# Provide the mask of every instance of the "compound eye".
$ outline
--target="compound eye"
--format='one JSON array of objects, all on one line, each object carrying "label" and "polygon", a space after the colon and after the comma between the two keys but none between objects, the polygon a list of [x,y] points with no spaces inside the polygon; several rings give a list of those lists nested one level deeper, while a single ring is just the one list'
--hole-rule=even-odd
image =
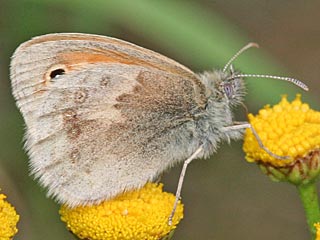
[{"label": "compound eye", "polygon": [[232,83],[230,82],[226,83],[225,83],[223,87],[224,89],[224,91],[226,95],[228,98],[232,98],[234,95],[234,87]]}]

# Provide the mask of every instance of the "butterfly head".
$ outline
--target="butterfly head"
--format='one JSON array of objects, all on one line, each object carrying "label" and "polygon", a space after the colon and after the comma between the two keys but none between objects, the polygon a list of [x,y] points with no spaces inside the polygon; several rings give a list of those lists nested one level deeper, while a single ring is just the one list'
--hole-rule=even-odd
[{"label": "butterfly head", "polygon": [[244,80],[240,77],[233,77],[238,75],[238,73],[233,72],[225,72],[220,70],[216,70],[211,72],[205,72],[199,76],[206,87],[206,96],[209,102],[224,102],[231,107],[239,105],[242,102],[246,92]]}]

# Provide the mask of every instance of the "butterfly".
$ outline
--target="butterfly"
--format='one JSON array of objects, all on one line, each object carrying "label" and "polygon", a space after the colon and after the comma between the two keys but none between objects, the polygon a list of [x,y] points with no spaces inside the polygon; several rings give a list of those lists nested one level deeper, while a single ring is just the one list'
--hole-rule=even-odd
[{"label": "butterfly", "polygon": [[10,71],[13,95],[26,123],[25,147],[30,158],[31,172],[57,201],[71,207],[97,203],[115,196],[125,191],[142,187],[146,182],[155,180],[163,171],[180,162],[185,161],[184,169],[181,174],[177,195],[179,199],[183,178],[187,165],[195,158],[209,157],[215,152],[220,142],[241,138],[244,128],[251,127],[248,123],[234,125],[232,110],[243,101],[246,90],[243,77],[260,76],[290,81],[303,88],[308,89],[303,83],[295,79],[264,75],[247,75],[234,71],[231,62],[239,54],[255,44],[249,44],[238,52],[222,70],[215,70],[197,74],[173,60],[155,52],[115,38],[89,34],[71,33],[59,33],[40,36],[21,44],[13,54]]}]

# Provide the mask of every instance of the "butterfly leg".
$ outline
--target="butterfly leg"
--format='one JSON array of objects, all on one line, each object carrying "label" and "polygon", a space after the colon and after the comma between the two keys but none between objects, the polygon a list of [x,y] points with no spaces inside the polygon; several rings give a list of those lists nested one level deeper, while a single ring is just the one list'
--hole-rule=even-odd
[{"label": "butterfly leg", "polygon": [[201,145],[188,159],[184,161],[183,167],[180,174],[178,185],[176,192],[174,205],[170,215],[168,219],[168,225],[170,225],[172,224],[172,220],[176,210],[181,195],[181,191],[184,179],[188,164],[192,162],[199,154],[202,150],[203,152],[203,145]]},{"label": "butterfly leg", "polygon": [[289,159],[291,157],[287,156],[280,156],[272,152],[266,147],[264,145],[258,134],[251,124],[247,122],[239,122],[239,124],[234,125],[225,127],[224,126],[223,131],[229,131],[243,129],[250,128],[258,143],[260,148],[261,148],[265,151],[271,156],[278,159],[283,160]]}]

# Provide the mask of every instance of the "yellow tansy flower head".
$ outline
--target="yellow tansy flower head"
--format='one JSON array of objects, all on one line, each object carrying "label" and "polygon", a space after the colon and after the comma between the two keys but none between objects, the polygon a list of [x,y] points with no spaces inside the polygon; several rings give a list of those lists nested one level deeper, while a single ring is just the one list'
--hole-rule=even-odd
[{"label": "yellow tansy flower head", "polygon": [[319,223],[315,223],[314,226],[316,229],[316,240],[320,240],[320,223],[318,222]]},{"label": "yellow tansy flower head", "polygon": [[60,210],[61,220],[67,223],[67,228],[76,235],[79,239],[102,240],[110,240],[114,239],[121,240],[157,240],[166,238],[176,227],[176,226],[183,217],[183,205],[179,203],[171,225],[168,225],[168,218],[172,210],[175,198],[173,194],[162,191],[163,184],[148,183],[142,188],[138,190],[127,192],[109,201],[105,201],[98,205],[69,208],[63,205]]},{"label": "yellow tansy flower head", "polygon": [[0,239],[3,240],[9,240],[13,238],[13,237],[17,232],[18,231],[16,226],[18,221],[19,221],[19,216],[16,212],[13,206],[5,200],[6,196],[4,194],[0,194]]},{"label": "yellow tansy flower head", "polygon": [[251,114],[248,115],[249,121],[259,136],[264,146],[272,152],[280,156],[288,156],[289,158],[284,160],[275,158],[271,156],[259,146],[257,140],[250,129],[246,129],[243,148],[246,154],[247,161],[258,163],[266,173],[270,174],[278,180],[287,180],[296,184],[313,179],[319,174],[320,166],[320,112],[311,109],[308,104],[301,102],[301,95],[298,94],[293,102],[288,102],[287,97],[283,96],[280,102],[272,107],[268,105],[259,111],[259,114],[255,116]]}]

